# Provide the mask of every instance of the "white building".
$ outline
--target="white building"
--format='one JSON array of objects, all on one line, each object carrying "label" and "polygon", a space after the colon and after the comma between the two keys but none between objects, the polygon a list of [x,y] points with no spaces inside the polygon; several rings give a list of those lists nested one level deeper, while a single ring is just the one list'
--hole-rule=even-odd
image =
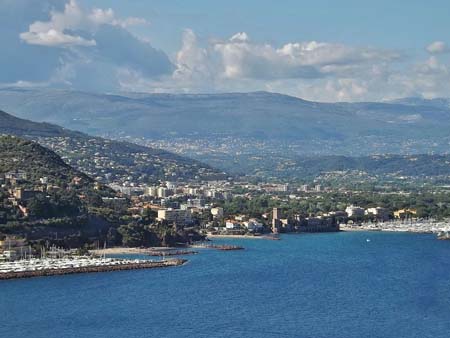
[{"label": "white building", "polygon": [[374,216],[379,220],[385,221],[389,219],[389,211],[385,208],[379,207],[376,207],[372,208],[368,208],[365,212],[366,215],[370,215]]},{"label": "white building", "polygon": [[175,190],[177,188],[177,184],[175,182],[167,181],[166,182],[166,186],[168,189]]},{"label": "white building", "polygon": [[158,188],[153,186],[151,187],[147,187],[145,190],[145,194],[152,197],[157,197],[158,195]]},{"label": "white building", "polygon": [[164,198],[172,195],[172,190],[169,189],[165,187],[159,187],[157,193],[157,197],[162,198]]},{"label": "white building", "polygon": [[345,210],[349,218],[350,217],[363,217],[365,214],[365,210],[362,208],[357,206],[351,205],[345,209]]},{"label": "white building", "polygon": [[175,209],[167,208],[169,209],[162,209],[158,210],[158,220],[163,221],[163,220],[169,222],[167,223],[172,223],[184,225],[185,224],[191,220],[191,214],[189,210]]},{"label": "white building", "polygon": [[254,232],[256,231],[260,231],[264,230],[264,225],[255,219],[250,219],[242,224],[250,231]]},{"label": "white building", "polygon": [[238,222],[229,220],[230,221],[226,221],[225,226],[227,230],[236,230],[241,229],[241,225]]}]

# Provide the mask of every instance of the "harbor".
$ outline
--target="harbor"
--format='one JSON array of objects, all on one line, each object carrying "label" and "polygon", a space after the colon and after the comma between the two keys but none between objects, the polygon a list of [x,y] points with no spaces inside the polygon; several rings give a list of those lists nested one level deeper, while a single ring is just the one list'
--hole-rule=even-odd
[{"label": "harbor", "polygon": [[404,220],[381,222],[370,222],[358,224],[340,224],[340,230],[345,231],[375,231],[398,232],[427,233],[433,234],[437,234],[441,232],[445,232],[450,230],[450,223],[447,221],[438,221],[430,219],[426,219],[422,220]]},{"label": "harbor", "polygon": [[155,261],[149,260],[105,258],[96,258],[82,256],[76,257],[52,259],[44,258],[36,258],[0,263],[0,280],[5,280],[26,278],[84,273],[110,272],[115,271],[146,269],[181,266],[188,261],[184,259],[172,259]]}]

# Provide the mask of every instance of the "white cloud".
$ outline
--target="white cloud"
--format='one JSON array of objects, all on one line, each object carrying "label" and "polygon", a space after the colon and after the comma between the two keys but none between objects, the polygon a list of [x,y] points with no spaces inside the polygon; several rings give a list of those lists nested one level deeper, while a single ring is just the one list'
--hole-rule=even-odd
[{"label": "white cloud", "polygon": [[436,41],[427,46],[427,48],[426,48],[429,53],[434,54],[444,53],[449,51],[449,49],[445,42],[441,41]]},{"label": "white cloud", "polygon": [[231,42],[247,42],[249,41],[249,37],[248,37],[247,33],[243,32],[239,32],[232,36],[230,39]]},{"label": "white cloud", "polygon": [[74,46],[95,46],[97,41],[93,40],[88,40],[81,37],[80,36],[65,34],[60,31],[54,29],[50,29],[45,31],[32,31],[31,28],[29,32],[20,33],[20,37],[28,43],[34,45],[38,45],[54,47],[57,46],[63,47]]},{"label": "white cloud", "polygon": [[124,28],[134,26],[146,26],[150,25],[150,22],[147,20],[143,18],[137,17],[127,17],[127,18],[117,21],[118,24]]},{"label": "white cloud", "polygon": [[[149,42],[130,33],[129,27],[137,25],[150,25],[145,19],[134,17],[120,18],[111,8],[82,8],[76,0],[42,0],[30,2],[23,0],[10,1],[6,7],[0,0],[0,43],[13,47],[0,54],[0,62],[8,72],[0,72],[0,82],[27,85],[48,83],[55,86],[65,86],[78,89],[101,91],[135,90],[149,92],[226,92],[267,90],[319,101],[369,101],[411,96],[435,97],[448,95],[450,91],[450,67],[446,55],[440,55],[450,49],[443,41],[435,41],[427,47],[429,54],[425,60],[408,58],[398,51],[378,48],[317,41],[292,41],[279,45],[254,41],[246,32],[239,31],[227,39],[198,36],[190,29],[183,31],[182,46],[170,61],[165,53],[152,47]],[[23,22],[16,23],[9,13],[24,12]],[[18,6],[16,10],[10,7]]]},{"label": "white cloud", "polygon": [[222,61],[223,71],[222,77],[231,78],[251,78],[266,79],[297,78],[318,78],[334,74],[343,73],[373,66],[377,64],[393,61],[401,57],[397,52],[385,51],[367,47],[361,48],[351,47],[339,44],[324,43],[315,41],[288,43],[278,48],[268,44],[251,43],[246,33],[238,33],[228,40],[214,43],[213,49]]},{"label": "white cloud", "polygon": [[402,58],[398,52],[365,47],[361,48],[315,41],[286,43],[279,48],[269,44],[253,43],[245,32],[237,33],[227,40],[210,40],[202,45],[192,30],[185,30],[182,45],[174,60],[176,69],[171,77],[166,77],[156,82],[131,80],[126,81],[128,91],[132,89],[133,83],[139,83],[138,90],[182,92],[240,91],[269,90],[321,101],[333,101],[362,100],[372,95],[372,91],[381,83],[389,80],[391,65]]},{"label": "white cloud", "polygon": [[154,48],[149,42],[135,36],[127,29],[131,26],[149,24],[146,20],[136,17],[120,17],[111,9],[82,7],[76,0],[17,0],[4,2],[0,0],[0,44],[9,47],[0,54],[0,63],[5,71],[0,72],[0,85],[13,84],[24,86],[36,84],[96,91],[118,91],[122,89],[122,78],[125,70],[144,79],[144,83],[158,80],[166,75],[171,75],[174,68],[168,56],[162,51]]},{"label": "white cloud", "polygon": [[30,44],[52,47],[90,46],[96,46],[96,41],[92,38],[86,38],[75,34],[73,31],[82,30],[91,34],[101,25],[109,25],[118,26],[125,28],[130,26],[148,24],[145,19],[134,17],[130,17],[123,19],[118,19],[111,8],[107,9],[93,8],[89,12],[80,7],[76,0],[70,0],[64,7],[64,11],[60,12],[52,10],[50,14],[50,20],[45,22],[41,21],[37,21],[31,24],[28,31],[20,34],[20,38],[24,41]]},{"label": "white cloud", "polygon": [[192,80],[196,77],[199,77],[203,80],[211,76],[212,70],[210,66],[211,60],[209,59],[209,55],[206,49],[199,46],[195,33],[192,30],[188,29],[183,32],[182,46],[176,56],[176,63],[177,69],[175,70],[174,77],[178,79]]}]

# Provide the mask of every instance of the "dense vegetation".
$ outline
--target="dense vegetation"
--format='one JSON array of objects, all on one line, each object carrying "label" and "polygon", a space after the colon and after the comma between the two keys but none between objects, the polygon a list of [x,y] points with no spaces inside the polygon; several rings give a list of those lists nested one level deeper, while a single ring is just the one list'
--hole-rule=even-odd
[{"label": "dense vegetation", "polygon": [[[101,197],[115,197],[116,193],[65,163],[58,155],[34,142],[12,136],[0,136],[0,237],[7,234],[22,236],[35,243],[51,242],[67,247],[80,247],[86,244],[105,241],[112,245],[140,246],[145,245],[173,245],[186,242],[198,237],[195,231],[174,229],[167,224],[156,223],[154,213],[148,212],[138,219],[132,218],[128,211],[128,203],[119,206],[106,204]],[[18,190],[28,193],[27,197],[14,196]]]},{"label": "dense vegetation", "polygon": [[34,142],[11,136],[2,136],[0,139],[0,152],[1,156],[0,169],[0,173],[4,174],[11,171],[22,171],[26,172],[27,180],[32,184],[39,181],[40,178],[47,177],[50,184],[55,184],[61,187],[67,187],[76,176],[80,178],[80,185],[84,187],[93,184],[93,180],[85,174],[75,170],[64,162],[58,155]]},{"label": "dense vegetation", "polygon": [[417,210],[417,217],[422,218],[432,217],[438,219],[450,218],[450,194],[445,192],[437,193],[432,192],[410,193],[387,193],[365,192],[341,193],[333,192],[335,193],[323,193],[316,195],[306,195],[299,199],[275,198],[273,196],[262,194],[257,197],[249,199],[245,197],[236,197],[223,203],[224,210],[226,215],[241,214],[245,214],[256,217],[264,213],[270,213],[273,207],[277,207],[282,208],[287,216],[292,216],[297,213],[304,216],[313,215],[318,215],[333,211],[344,210],[349,205],[356,205],[364,208],[377,207],[387,208],[391,215],[397,210],[408,208]]}]

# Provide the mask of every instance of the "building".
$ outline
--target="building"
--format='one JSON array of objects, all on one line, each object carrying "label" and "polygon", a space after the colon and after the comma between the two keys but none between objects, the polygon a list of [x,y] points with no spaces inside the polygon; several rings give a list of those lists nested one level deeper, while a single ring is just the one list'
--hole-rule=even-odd
[{"label": "building", "polygon": [[169,189],[168,189],[164,187],[159,187],[157,190],[157,197],[162,198],[168,197],[169,195]]},{"label": "building", "polygon": [[357,206],[351,205],[345,209],[345,211],[349,218],[363,218],[365,214],[365,209]]},{"label": "building", "polygon": [[16,199],[22,201],[26,201],[31,199],[35,197],[39,192],[40,191],[28,190],[21,188],[16,188],[13,194]]},{"label": "building", "polygon": [[308,185],[302,185],[298,190],[301,192],[308,192]]},{"label": "building", "polygon": [[325,217],[320,216],[316,217],[307,217],[301,226],[297,227],[297,231],[302,232],[330,232],[339,231],[339,224],[334,221],[332,217]]},{"label": "building", "polygon": [[214,207],[216,208],[211,208],[211,211],[210,211],[214,219],[222,219],[224,215],[224,213],[223,208],[219,207]]},{"label": "building", "polygon": [[240,223],[234,220],[227,220],[225,223],[225,227],[227,231],[237,230],[241,230],[242,228]]},{"label": "building", "polygon": [[166,187],[171,190],[175,190],[177,188],[177,184],[175,182],[167,181],[166,182]]},{"label": "building", "polygon": [[272,219],[274,220],[278,220],[282,218],[282,210],[279,208],[273,208],[273,212]]},{"label": "building", "polygon": [[200,209],[204,207],[205,203],[203,202],[205,201],[199,198],[195,198],[197,199],[188,199],[186,204],[188,208],[196,208]]},{"label": "building", "polygon": [[172,223],[176,224],[177,225],[184,225],[190,222],[191,220],[191,214],[189,210],[175,209],[170,208],[166,209],[162,209],[158,210],[158,220],[162,221],[166,221],[171,224]]},{"label": "building", "polygon": [[365,212],[366,215],[375,217],[376,219],[381,221],[385,221],[389,220],[389,211],[385,208],[379,207],[376,207],[372,208],[368,208]]},{"label": "building", "polygon": [[145,188],[145,194],[152,197],[157,197],[158,195],[158,188],[153,186],[151,187],[149,187]]},{"label": "building", "polygon": [[282,217],[282,212],[280,208],[273,208],[272,217],[272,232],[275,233],[279,233],[282,227],[281,219]]},{"label": "building", "polygon": [[242,224],[247,228],[249,232],[263,232],[264,230],[264,225],[255,219],[250,219]]},{"label": "building", "polygon": [[394,216],[395,218],[400,219],[411,218],[416,217],[417,213],[417,210],[413,209],[401,209],[394,212]]}]

